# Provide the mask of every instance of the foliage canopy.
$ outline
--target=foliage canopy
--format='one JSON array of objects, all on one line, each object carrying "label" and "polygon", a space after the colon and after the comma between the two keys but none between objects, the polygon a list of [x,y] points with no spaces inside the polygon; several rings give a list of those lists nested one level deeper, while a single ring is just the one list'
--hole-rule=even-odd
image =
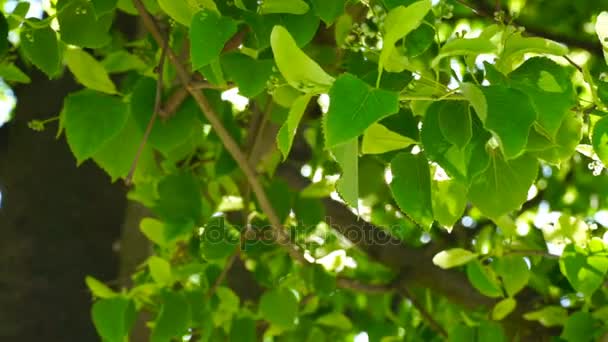
[{"label": "foliage canopy", "polygon": [[[85,280],[93,295],[92,319],[103,341],[126,341],[139,313],[148,313],[152,341],[333,341],[349,341],[364,335],[371,341],[475,341],[538,340],[593,341],[608,333],[608,290],[605,284],[608,267],[608,178],[603,170],[608,158],[608,82],[604,79],[608,57],[608,12],[600,12],[603,2],[527,1],[439,0],[61,0],[45,2],[42,18],[25,18],[30,4],[21,1],[0,16],[0,77],[10,85],[28,82],[35,69],[55,79],[69,72],[84,88],[65,97],[57,134],[64,135],[78,165],[90,160],[106,171],[112,181],[124,181],[131,186],[128,199],[142,203],[154,213],[137,226],[154,246],[154,254],[133,274],[130,288],[114,289],[90,276]],[[141,23],[143,34],[133,37],[121,31],[115,19],[126,14]],[[231,272],[238,265],[246,275],[231,281]],[[35,130],[48,129],[46,120],[30,123]]]}]

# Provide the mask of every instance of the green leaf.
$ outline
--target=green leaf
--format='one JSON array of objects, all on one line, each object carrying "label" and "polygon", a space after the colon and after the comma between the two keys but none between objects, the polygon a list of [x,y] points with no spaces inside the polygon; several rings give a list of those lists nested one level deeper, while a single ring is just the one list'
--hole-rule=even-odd
[{"label": "green leaf", "polygon": [[485,123],[485,127],[495,133],[500,143],[501,149],[507,159],[512,159],[522,154],[526,145],[528,137],[529,129],[536,119],[537,115],[526,94],[516,89],[503,86],[490,86],[482,89],[488,104],[488,114]]},{"label": "green leaf", "polygon": [[476,84],[464,82],[460,84],[460,88],[461,92],[465,98],[469,101],[471,105],[474,109],[477,115],[482,122],[485,122],[487,118],[487,114],[488,106],[483,92]]},{"label": "green leaf", "polygon": [[595,26],[595,30],[598,37],[599,41],[603,48],[604,56],[606,62],[608,65],[608,12],[602,11],[597,17]]},{"label": "green leaf", "polygon": [[116,7],[118,0],[91,0],[95,13],[98,18],[103,15],[109,12],[112,12]]},{"label": "green leaf", "polygon": [[316,94],[326,91],[330,88],[335,79],[329,75],[312,59],[302,52],[289,32],[284,26],[274,26],[271,33],[271,45],[277,67],[288,83],[293,87],[303,92]]},{"label": "green leaf", "polygon": [[507,340],[505,336],[504,332],[501,326],[496,322],[484,320],[479,325],[477,336],[477,341],[485,341],[502,342],[506,342]]},{"label": "green leaf", "polygon": [[579,311],[572,314],[565,323],[564,328],[560,337],[569,342],[580,342],[595,341],[594,337],[598,330],[595,326],[595,321],[590,313],[581,311]]},{"label": "green leaf", "polygon": [[139,226],[142,233],[151,241],[160,246],[164,246],[168,244],[165,237],[165,225],[161,221],[151,218],[147,217],[142,219]]},{"label": "green leaf", "polygon": [[509,297],[513,297],[528,284],[528,280],[530,279],[530,271],[523,257],[513,256],[505,256],[495,260],[494,264],[496,272],[501,277],[505,289]]},{"label": "green leaf", "polygon": [[494,150],[490,152],[490,164],[487,170],[476,179],[472,184],[469,190],[469,197],[473,204],[479,208],[484,215],[493,219],[497,219],[513,210],[517,209],[526,201],[528,190],[535,180],[537,175],[538,167],[538,163],[536,159],[529,156],[525,155],[516,159],[507,161],[498,151]]},{"label": "green leaf", "polygon": [[486,266],[484,266],[477,260],[473,260],[467,264],[466,270],[467,276],[472,285],[481,293],[486,296],[491,297],[501,297],[503,294],[498,281],[496,275],[492,269]]},{"label": "green leaf", "polygon": [[309,5],[305,1],[301,0],[263,0],[259,9],[260,13],[262,14],[285,13],[299,15],[304,14],[310,10]]},{"label": "green leaf", "polygon": [[311,0],[312,6],[317,16],[319,16],[327,25],[331,25],[345,10],[346,0]]},{"label": "green leaf", "polygon": [[434,256],[432,260],[435,265],[440,267],[444,269],[448,269],[454,267],[464,265],[477,258],[478,254],[461,248],[454,248],[442,251],[438,253]]},{"label": "green leaf", "polygon": [[147,68],[147,66],[143,60],[139,57],[124,50],[120,50],[115,52],[110,53],[102,62],[104,69],[109,73],[121,73],[132,70],[141,71]]},{"label": "green leaf", "polygon": [[112,22],[112,13],[108,13],[99,17],[97,16],[92,2],[85,0],[60,0],[57,5],[57,19],[59,23],[61,35],[61,40],[66,43],[88,48],[100,48],[110,43],[111,39],[109,32]]},{"label": "green leaf", "polygon": [[486,144],[491,137],[490,133],[484,130],[481,123],[477,117],[472,116],[472,134],[471,139],[464,149],[459,148],[448,141],[443,134],[440,126],[439,115],[442,111],[448,113],[459,110],[467,102],[451,101],[440,101],[432,104],[428,109],[424,119],[421,134],[421,139],[425,152],[429,159],[438,163],[446,172],[450,176],[462,182],[468,186],[477,176],[486,170],[489,164],[489,157],[486,151]]},{"label": "green leaf", "polygon": [[583,118],[577,114],[569,114],[563,121],[555,137],[554,141],[549,140],[545,135],[539,134],[535,128],[531,130],[526,149],[538,158],[552,164],[560,165],[561,163],[569,160],[575,152],[583,136]]},{"label": "green leaf", "polygon": [[449,342],[465,342],[476,341],[476,330],[472,327],[468,326],[463,323],[461,323],[452,326],[449,331]]},{"label": "green leaf", "polygon": [[192,22],[190,28],[191,54],[192,68],[197,70],[207,65],[216,59],[222,51],[226,42],[237,32],[237,23],[229,17],[223,17],[215,11],[205,9],[199,12],[192,18]]},{"label": "green leaf", "polygon": [[191,6],[189,1],[184,0],[180,1],[170,0],[158,0],[158,4],[163,11],[167,14],[174,20],[179,23],[187,27],[191,24],[194,15],[197,10]]},{"label": "green leaf", "polygon": [[117,91],[113,82],[112,82],[102,64],[86,52],[80,49],[67,49],[64,53],[64,59],[68,67],[78,81],[80,83],[86,87],[91,89],[110,94],[116,94]]},{"label": "green leaf", "polygon": [[209,260],[222,260],[235,253],[236,247],[240,244],[238,235],[232,233],[229,226],[225,221],[224,217],[212,217],[205,226],[205,229],[201,237],[201,251],[204,257]]},{"label": "green leaf", "polygon": [[304,114],[312,96],[311,94],[304,94],[297,98],[290,109],[287,119],[281,127],[277,135],[277,145],[283,156],[283,160],[286,160],[291,149],[292,143],[296,133],[298,126],[303,115]]},{"label": "green leaf", "polygon": [[174,338],[182,336],[186,334],[189,325],[191,308],[189,303],[183,294],[176,292],[165,292],[162,297],[162,305],[159,313],[157,317],[152,331],[151,338],[151,342],[163,342],[170,341]]},{"label": "green leaf", "polygon": [[264,293],[260,300],[259,307],[260,313],[264,319],[273,324],[283,328],[290,328],[295,324],[295,320],[297,316],[298,306],[298,301],[292,291],[282,288],[275,288]]},{"label": "green leaf", "polygon": [[360,135],[370,126],[374,123],[385,117],[398,112],[399,106],[398,93],[374,88],[371,87],[363,81],[350,74],[344,74],[336,80],[329,93],[331,101],[328,112],[324,117],[324,127],[326,147],[331,148],[343,143]]},{"label": "green leaf", "polygon": [[230,336],[230,341],[249,342],[257,342],[256,327],[256,321],[250,318],[240,318],[234,320],[231,325]]},{"label": "green leaf", "polygon": [[202,215],[202,202],[199,183],[193,175],[189,173],[181,173],[165,176],[158,184],[158,192],[159,198],[154,209],[160,217],[172,222],[180,222],[189,221],[198,222]]},{"label": "green leaf", "polygon": [[30,83],[31,79],[25,73],[12,63],[0,63],[0,76],[4,81],[9,82]]},{"label": "green leaf", "polygon": [[510,297],[502,300],[495,305],[492,311],[492,319],[495,320],[500,321],[512,312],[516,308],[517,302],[514,298]]},{"label": "green leaf", "polygon": [[502,57],[498,62],[499,68],[506,69],[505,72],[511,69],[512,65],[520,59],[527,53],[546,54],[561,56],[568,54],[568,48],[564,45],[551,40],[539,37],[523,37],[520,32],[510,35],[506,42],[502,53]]},{"label": "green leaf", "polygon": [[353,208],[358,208],[359,190],[358,183],[359,179],[358,162],[358,139],[352,139],[349,141],[331,149],[331,151],[342,170],[342,174],[336,185],[336,189],[344,201]]},{"label": "green leaf", "polygon": [[393,177],[390,187],[394,199],[401,210],[424,228],[429,228],[433,221],[431,194],[430,173],[428,162],[424,155],[421,154],[413,155],[409,153],[400,153],[391,160],[391,169]]},{"label": "green leaf", "polygon": [[[164,154],[167,155],[177,147],[186,142],[200,126],[199,118],[201,115],[197,105],[193,99],[186,99],[184,102],[170,118],[165,120],[160,119],[156,121],[152,129],[148,138],[148,144],[154,147]],[[130,102],[130,111],[141,133],[144,133],[154,111],[156,92],[156,81],[150,78],[144,77],[137,81],[132,91]]]},{"label": "green leaf", "polygon": [[[446,227],[452,227],[462,216],[467,204],[467,196],[468,188],[462,183],[455,179],[437,179],[437,177],[431,181],[431,190],[432,208],[435,220],[440,224]],[[438,171],[435,167],[434,175],[437,175]]]},{"label": "green leaf", "polygon": [[416,141],[408,137],[403,136],[388,129],[384,126],[378,123],[374,123],[368,128],[364,132],[362,144],[362,154],[380,154],[405,148],[413,144],[416,144]]},{"label": "green leaf", "polygon": [[553,138],[556,134],[565,118],[576,104],[576,96],[569,72],[563,67],[547,58],[539,57],[528,59],[528,60],[510,74],[509,78],[513,87],[527,94],[531,102],[537,113],[537,122],[546,132],[549,137]]},{"label": "green leaf", "polygon": [[315,322],[320,325],[328,327],[328,328],[348,331],[352,329],[353,327],[352,323],[351,323],[350,319],[343,314],[338,312],[331,312],[333,313],[326,314],[316,319]]},{"label": "green leaf", "polygon": [[546,306],[539,310],[526,313],[522,316],[527,320],[537,321],[541,324],[546,327],[550,327],[562,325],[565,323],[568,318],[568,313],[567,309],[560,306]]},{"label": "green leaf", "polygon": [[128,117],[128,110],[126,105],[119,98],[99,93],[87,89],[69,95],[65,100],[61,116],[61,121],[66,133],[68,143],[77,160],[78,164],[91,157],[115,136],[118,134],[126,122]]},{"label": "green leaf", "polygon": [[93,277],[89,276],[86,276],[85,281],[87,286],[91,291],[93,295],[99,298],[111,298],[117,296],[117,293],[115,292],[106,285]]},{"label": "green leaf", "polygon": [[561,273],[567,278],[569,282],[575,290],[583,293],[586,297],[590,297],[602,284],[605,276],[608,270],[608,257],[597,255],[588,256],[576,251],[576,248],[570,243],[564,250],[559,262]]},{"label": "green leaf", "polygon": [[113,298],[102,299],[94,303],[92,309],[92,318],[98,333],[102,337],[104,341],[113,342],[120,342],[125,341],[135,320],[136,312],[134,303],[131,300],[121,296],[111,297]]},{"label": "green leaf", "polygon": [[441,48],[438,55],[432,62],[432,66],[437,66],[442,58],[460,55],[476,55],[494,53],[498,50],[496,46],[489,38],[481,37],[477,38],[468,39],[462,38],[457,38],[447,42]]},{"label": "green leaf", "polygon": [[383,39],[383,45],[378,64],[379,80],[383,70],[391,57],[395,51],[395,44],[409,33],[421,25],[424,18],[430,10],[432,6],[431,1],[425,0],[414,2],[407,7],[399,6],[389,11],[384,22]]},{"label": "green leaf", "polygon": [[239,53],[231,53],[221,57],[221,63],[228,77],[235,82],[239,89],[239,93],[244,96],[250,98],[255,97],[264,91],[273,72],[273,61],[268,59],[260,60],[256,60],[246,55]]},{"label": "green leaf", "polygon": [[[25,24],[21,30],[20,39],[20,46],[25,56],[38,68],[50,77],[56,76],[60,69],[60,65],[61,61],[59,51],[57,37],[55,32],[51,27],[37,28],[33,28]],[[39,19],[27,19],[31,23],[40,23]]]},{"label": "green leaf", "polygon": [[162,258],[155,256],[151,256],[147,262],[152,277],[157,284],[165,286],[169,286],[173,282],[173,278],[170,263]]},{"label": "green leaf", "polygon": [[457,101],[455,106],[444,106],[439,112],[439,126],[444,137],[452,144],[460,148],[465,147],[469,142],[472,136],[472,121],[468,102]]},{"label": "green leaf", "polygon": [[593,126],[592,141],[593,149],[602,162],[606,165],[608,165],[608,116],[605,116],[595,123],[594,128]]}]

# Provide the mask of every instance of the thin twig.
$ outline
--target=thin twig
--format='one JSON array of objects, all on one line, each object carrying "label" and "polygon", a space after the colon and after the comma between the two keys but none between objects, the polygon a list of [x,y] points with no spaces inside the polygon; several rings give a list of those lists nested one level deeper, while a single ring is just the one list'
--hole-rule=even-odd
[{"label": "thin twig", "polygon": [[526,250],[523,249],[519,250],[511,250],[507,251],[502,254],[504,256],[539,256],[550,259],[558,259],[561,257],[558,255],[549,253],[548,251],[538,250]]},{"label": "thin twig", "polygon": [[363,283],[357,280],[352,279],[343,277],[338,277],[336,280],[337,287],[344,289],[352,290],[358,292],[370,294],[378,294],[392,292],[396,289],[389,284],[379,284],[379,285]]},{"label": "thin twig", "polygon": [[136,153],[135,157],[130,170],[126,178],[126,184],[131,185],[134,174],[141,156],[157,117],[161,111],[162,101],[163,80],[164,64],[168,47],[168,40],[161,37],[162,43],[162,49],[159,63],[156,70],[158,74],[156,89],[154,109],[145,131],[144,135]]},{"label": "thin twig", "polygon": [[236,259],[240,254],[240,244],[239,244],[233,254],[230,256],[220,274],[216,279],[209,290],[207,292],[204,299],[210,299],[216,291],[218,287],[222,284],[227,275],[230,270]]},{"label": "thin twig", "polygon": [[[258,200],[262,210],[266,215],[277,236],[276,235],[275,241],[286,249],[294,259],[298,260],[303,263],[307,262],[306,260],[296,247],[291,244],[291,240],[289,235],[285,230],[282,223],[271,204],[269,199],[254,169],[250,164],[246,156],[224,126],[220,118],[208,101],[204,94],[191,86],[191,76],[174,52],[169,48],[166,53],[169,59],[174,66],[177,76],[180,82],[190,93],[220,139],[227,150],[236,162],[244,174]],[[141,0],[132,0],[142,19],[146,29],[159,44],[163,43],[163,38],[161,33],[155,20],[147,11]]]},{"label": "thin twig", "polygon": [[579,72],[584,73],[583,68],[575,62],[568,56],[567,55],[563,55],[562,57],[567,60],[569,64],[570,64],[578,70]]}]

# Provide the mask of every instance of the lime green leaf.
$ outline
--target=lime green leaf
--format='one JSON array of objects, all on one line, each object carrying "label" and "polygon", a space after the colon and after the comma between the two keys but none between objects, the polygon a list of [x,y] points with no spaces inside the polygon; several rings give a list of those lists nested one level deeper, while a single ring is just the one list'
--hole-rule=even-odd
[{"label": "lime green leaf", "polygon": [[507,340],[505,336],[504,332],[501,326],[496,322],[485,320],[480,322],[477,335],[477,341],[485,341],[502,342],[506,342]]},{"label": "lime green leaf", "polygon": [[482,90],[476,85],[472,83],[463,82],[460,86],[461,91],[464,97],[469,101],[471,105],[474,109],[477,115],[482,122],[485,122],[487,118],[487,108],[488,106],[485,97]]},{"label": "lime green leaf", "polygon": [[118,0],[91,0],[92,4],[96,14],[97,18],[109,12],[112,12],[116,7]]},{"label": "lime green leaf", "polygon": [[343,330],[348,331],[352,329],[353,327],[350,319],[343,314],[338,312],[331,312],[333,313],[326,314],[316,319],[316,323],[320,325],[335,329]]},{"label": "lime green leaf", "polygon": [[191,309],[188,301],[183,294],[175,292],[166,292],[163,295],[161,308],[154,325],[151,336],[151,342],[163,342],[170,341],[174,338],[178,337],[180,338],[187,333],[191,315]]},{"label": "lime green leaf", "polygon": [[102,299],[94,303],[92,309],[92,318],[98,333],[105,341],[112,342],[123,342],[128,336],[136,317],[135,305],[131,300],[121,296],[117,296],[112,298]]},{"label": "lime green leaf", "polygon": [[163,218],[169,221],[176,222],[191,221],[198,222],[202,214],[202,201],[200,191],[200,187],[196,178],[191,173],[180,173],[178,174],[169,175],[160,180],[158,187],[158,192],[159,198],[155,207],[155,211]]},{"label": "lime green leaf", "polygon": [[539,310],[526,313],[523,315],[524,319],[533,321],[537,321],[541,324],[546,327],[550,327],[562,325],[565,323],[568,318],[568,313],[567,309],[560,306],[546,306]]},{"label": "lime green leaf", "polygon": [[608,65],[608,12],[604,11],[597,16],[595,30],[601,45],[602,45],[605,59],[605,60]]},{"label": "lime green leaf", "polygon": [[512,312],[516,308],[517,302],[514,298],[510,297],[502,300],[495,305],[492,311],[492,319],[495,320],[500,321]]},{"label": "lime green leaf", "polygon": [[12,63],[2,63],[0,66],[0,77],[7,82],[29,83],[32,81],[27,74],[26,74],[16,66]]},{"label": "lime green leaf", "polygon": [[191,23],[196,10],[194,7],[190,6],[190,2],[185,0],[180,1],[170,0],[158,0],[158,4],[163,11],[169,15],[172,19],[181,24],[188,27]]},{"label": "lime green leaf", "polygon": [[318,93],[326,91],[329,89],[334,81],[334,78],[329,75],[313,60],[304,53],[300,49],[287,29],[282,26],[276,26],[272,29],[271,36],[271,46],[278,69],[289,84],[293,87],[301,91],[308,93]]},{"label": "lime green leaf", "polygon": [[80,49],[67,49],[64,53],[64,58],[68,67],[78,81],[80,83],[86,87],[91,89],[110,94],[116,94],[117,91],[107,72],[104,68],[102,64],[86,52]]},{"label": "lime green leaf", "polygon": [[4,18],[7,20],[9,30],[12,30],[20,26],[23,22],[22,18],[25,18],[30,8],[30,2],[18,2],[12,12],[10,16]]},{"label": "lime green leaf", "polygon": [[527,142],[529,129],[536,119],[537,115],[527,95],[519,90],[502,86],[489,86],[491,87],[482,88],[488,104],[488,114],[485,123],[485,127],[495,133],[500,142],[501,149],[508,160],[519,156],[523,152]]},{"label": "lime green leaf", "polygon": [[272,60],[256,60],[246,55],[239,53],[232,53],[221,57],[221,63],[226,73],[230,79],[234,80],[239,89],[239,93],[245,97],[252,98],[258,95],[264,91],[273,71],[273,64]]},{"label": "lime green leaf", "polygon": [[237,23],[229,17],[224,17],[214,11],[206,9],[197,13],[192,19],[192,23],[190,27],[191,55],[192,67],[196,70],[206,66],[218,57],[223,49],[225,44],[237,31]]},{"label": "lime green leaf", "polygon": [[359,189],[358,184],[359,177],[358,164],[358,139],[351,139],[351,140],[334,148],[331,149],[331,151],[342,170],[342,174],[336,185],[336,189],[345,202],[352,207],[358,208]]},{"label": "lime green leaf", "polygon": [[171,284],[173,280],[173,278],[171,270],[171,266],[168,261],[156,256],[153,256],[148,259],[147,263],[150,270],[150,273],[155,282],[161,285],[167,286]]},{"label": "lime green leaf", "polygon": [[510,74],[509,78],[513,87],[520,90],[529,96],[530,101],[537,112],[537,120],[541,127],[547,132],[549,137],[554,138],[565,117],[570,113],[572,108],[576,105],[576,96],[570,75],[565,68],[547,58],[540,57],[536,57],[528,60]]},{"label": "lime green leaf", "polygon": [[[351,16],[347,14],[342,14],[344,15],[339,16],[334,26],[334,34],[337,47],[342,47],[346,40],[351,30],[353,25],[353,21]],[[324,0],[319,0],[322,1]]]},{"label": "lime green leaf", "polygon": [[150,240],[156,244],[160,246],[164,246],[168,243],[165,237],[165,228],[164,223],[160,221],[155,219],[146,217],[141,220],[140,225],[140,231]]},{"label": "lime green leaf", "polygon": [[[469,142],[472,136],[472,121],[468,102],[458,101],[457,100],[456,105],[448,107],[444,107],[439,112],[439,126],[443,135],[449,142],[458,147],[461,148],[465,147]],[[448,108],[451,110],[446,110]]]},{"label": "lime green leaf", "polygon": [[595,341],[594,337],[598,330],[595,326],[595,321],[590,313],[581,311],[578,311],[570,316],[565,323],[564,328],[560,337],[569,342],[578,342]]},{"label": "lime green leaf", "polygon": [[[466,207],[467,201],[467,195],[468,189],[464,184],[455,179],[436,179],[439,177],[435,177],[431,182],[432,210],[433,210],[434,218],[438,223],[446,227],[452,227],[462,216]],[[435,168],[435,172],[436,176],[439,171]]]},{"label": "lime green leaf", "polygon": [[495,44],[491,42],[489,38],[481,37],[469,39],[461,38],[457,38],[447,42],[441,48],[438,55],[432,62],[432,66],[437,66],[440,60],[447,57],[461,55],[476,55],[496,52],[497,48]]},{"label": "lime green leaf", "polygon": [[285,13],[294,14],[299,15],[304,14],[309,11],[309,5],[305,1],[301,0],[263,0],[259,8],[260,14]]},{"label": "lime green leaf", "polygon": [[560,271],[568,280],[574,289],[589,297],[602,285],[604,278],[608,270],[608,257],[597,255],[586,256],[586,255],[576,251],[574,246],[571,244],[565,248],[560,260]]},{"label": "lime green leaf", "polygon": [[430,173],[428,162],[424,155],[420,154],[414,155],[407,153],[399,153],[391,162],[391,169],[393,177],[390,187],[394,198],[401,210],[424,228],[429,228],[433,221],[431,194]]},{"label": "lime green leaf", "polygon": [[[56,76],[60,69],[61,62],[58,45],[57,37],[55,32],[51,27],[37,28],[33,28],[25,24],[21,30],[20,36],[21,48],[25,56],[38,68],[50,77]],[[32,23],[40,23],[39,19],[27,19]]]},{"label": "lime green leaf", "polygon": [[318,16],[327,24],[325,25],[330,25],[344,12],[345,8],[346,0],[311,0],[312,6],[317,16]]},{"label": "lime green leaf", "polygon": [[458,266],[464,265],[477,258],[478,254],[461,248],[452,248],[454,249],[445,250],[438,253],[434,256],[432,260],[435,265],[440,267],[446,269]]},{"label": "lime green leaf", "polygon": [[143,60],[139,57],[124,50],[121,50],[111,53],[102,61],[102,65],[108,73],[120,73],[125,72],[131,70],[135,70],[139,71],[143,70],[147,68],[147,66]]},{"label": "lime green leaf", "polygon": [[593,128],[592,138],[592,142],[593,148],[595,152],[602,162],[606,165],[608,165],[608,116],[602,118],[596,122]]},{"label": "lime green leaf", "polygon": [[493,219],[497,219],[522,205],[526,200],[528,191],[530,187],[536,179],[538,168],[538,163],[536,159],[526,155],[513,160],[508,161],[497,151],[495,150],[490,152],[490,164],[487,170],[476,179],[472,184],[469,190],[469,197],[473,204],[481,210],[483,214]]},{"label": "lime green leaf", "polygon": [[405,148],[413,144],[416,144],[416,141],[408,137],[403,136],[388,129],[384,126],[375,122],[364,132],[362,144],[362,154],[380,154]]},{"label": "lime green leaf", "polygon": [[565,161],[569,160],[573,155],[583,136],[583,118],[577,114],[569,114],[563,121],[555,137],[554,141],[550,141],[547,137],[539,133],[534,129],[531,130],[526,149],[538,158],[550,163],[558,165]]},{"label": "lime green leaf", "polygon": [[291,327],[295,324],[295,320],[297,316],[298,306],[298,301],[294,294],[290,290],[282,288],[275,288],[264,293],[260,300],[259,307],[260,312],[263,318],[273,324],[285,328]]},{"label": "lime green leaf", "polygon": [[127,120],[128,114],[127,106],[118,98],[96,92],[87,89],[82,91],[70,94],[65,100],[63,109],[61,115],[62,124],[66,131],[67,141],[79,164],[93,155],[98,151],[115,136],[119,133]]},{"label": "lime green leaf", "polygon": [[424,18],[430,10],[432,6],[431,1],[427,0],[424,0],[415,2],[407,7],[399,6],[389,11],[384,22],[383,41],[383,45],[378,65],[378,70],[379,74],[378,79],[379,80],[382,72],[395,50],[395,44],[409,33],[421,25]]},{"label": "lime green leaf", "polygon": [[66,43],[88,48],[99,48],[108,44],[111,40],[109,30],[112,23],[112,13],[108,13],[99,17],[96,14],[92,2],[85,0],[60,0],[57,5],[57,19],[59,23],[61,35],[61,40]]},{"label": "lime green leaf", "polygon": [[281,127],[277,135],[277,145],[283,156],[283,160],[287,159],[294,138],[299,124],[302,117],[312,96],[311,94],[304,94],[296,99],[289,111],[287,119]]},{"label": "lime green leaf", "polygon": [[[148,144],[156,148],[161,152],[166,155],[180,145],[188,140],[200,125],[198,116],[201,112],[195,102],[191,99],[187,99],[169,119],[165,120],[156,120],[148,139]],[[150,78],[144,77],[135,84],[131,97],[130,106],[130,111],[142,134],[146,129],[154,110],[156,91],[156,81]]]},{"label": "lime green leaf", "polygon": [[331,148],[359,136],[372,124],[389,115],[397,113],[399,109],[398,97],[397,93],[370,87],[367,83],[350,74],[344,74],[336,80],[329,93],[331,101],[328,112],[324,117],[324,127],[326,142],[326,147]]},{"label": "lime green leaf", "polygon": [[484,266],[477,260],[473,260],[467,264],[466,270],[467,276],[472,285],[481,293],[486,296],[491,297],[499,297],[503,295],[502,291],[495,273],[491,268]]},{"label": "lime green leaf", "polygon": [[568,49],[566,46],[551,40],[539,37],[523,37],[519,32],[510,36],[507,40],[502,55],[502,59],[498,61],[502,68],[506,68],[506,71],[510,70],[513,64],[527,53],[546,54],[561,56],[568,54]]},{"label": "lime green leaf", "polygon": [[93,277],[89,276],[86,276],[85,281],[88,287],[91,291],[93,295],[99,298],[109,298],[117,296],[117,293],[115,292],[106,285]]},{"label": "lime green leaf", "polygon": [[513,256],[505,256],[498,259],[493,264],[497,273],[501,277],[505,289],[509,297],[513,297],[522,289],[526,286],[530,277],[530,271],[523,257]]}]

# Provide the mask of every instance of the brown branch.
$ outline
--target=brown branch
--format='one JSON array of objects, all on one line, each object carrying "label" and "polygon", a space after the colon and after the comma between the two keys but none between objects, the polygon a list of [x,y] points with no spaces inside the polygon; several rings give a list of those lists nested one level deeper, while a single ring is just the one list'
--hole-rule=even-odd
[{"label": "brown branch", "polygon": [[159,64],[156,69],[158,75],[156,89],[154,109],[145,131],[144,135],[136,153],[135,157],[129,172],[126,178],[126,184],[130,185],[142,153],[158,115],[161,110],[162,100],[163,78],[164,66],[166,55],[168,48],[168,40],[162,37],[159,30],[159,36],[161,39],[162,49]]},{"label": "brown branch", "polygon": [[210,299],[216,291],[217,289],[222,283],[228,274],[237,257],[240,255],[240,250],[241,246],[239,244],[233,253],[226,262],[220,274],[216,279],[206,294],[204,299]]},{"label": "brown branch", "polygon": [[[244,174],[253,192],[256,196],[262,210],[267,217],[276,233],[276,239],[277,243],[285,248],[293,258],[305,264],[306,262],[302,255],[291,243],[289,234],[285,230],[268,197],[254,169],[250,164],[246,156],[224,126],[220,118],[208,101],[204,94],[192,87],[191,83],[192,77],[180,61],[175,53],[171,49],[167,49],[167,55],[169,59],[174,66],[177,76],[180,82],[188,91],[194,99],[225,147]],[[160,45],[164,41],[157,24],[154,19],[146,10],[141,0],[132,0],[142,18],[145,28]]]}]

